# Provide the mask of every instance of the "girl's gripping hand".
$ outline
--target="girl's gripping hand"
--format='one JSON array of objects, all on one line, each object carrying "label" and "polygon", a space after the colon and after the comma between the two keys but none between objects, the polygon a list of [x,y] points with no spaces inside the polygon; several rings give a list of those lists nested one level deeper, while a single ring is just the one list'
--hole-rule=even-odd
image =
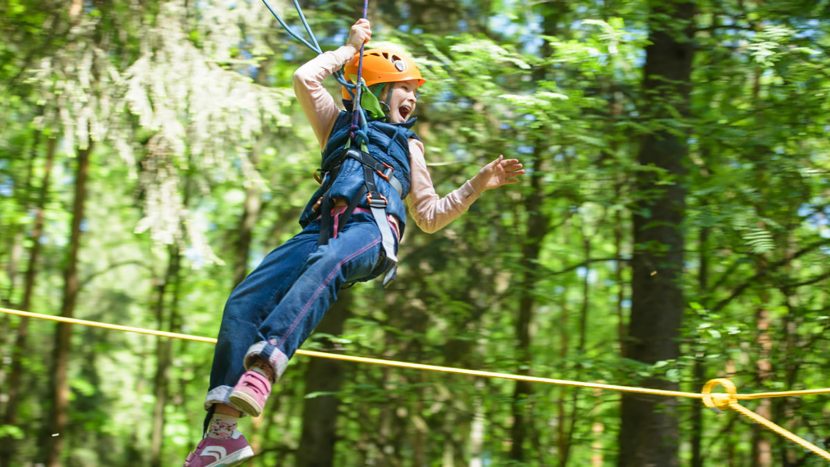
[{"label": "girl's gripping hand", "polygon": [[352,25],[348,39],[346,43],[348,45],[352,45],[354,48],[359,50],[362,45],[370,40],[372,34],[370,22],[367,19],[361,18]]}]

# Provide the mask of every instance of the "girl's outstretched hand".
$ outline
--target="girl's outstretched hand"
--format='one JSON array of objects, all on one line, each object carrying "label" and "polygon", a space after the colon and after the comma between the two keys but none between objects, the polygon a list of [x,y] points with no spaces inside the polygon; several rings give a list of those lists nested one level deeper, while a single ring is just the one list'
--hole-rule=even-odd
[{"label": "girl's outstretched hand", "polygon": [[498,158],[482,167],[477,175],[471,181],[474,187],[481,192],[488,190],[497,188],[507,184],[517,183],[519,180],[519,176],[525,173],[523,166],[518,159],[505,159],[501,154]]},{"label": "girl's outstretched hand", "polygon": [[371,26],[370,22],[367,19],[361,18],[352,25],[347,42],[348,45],[352,45],[354,48],[359,50],[362,45],[370,40],[372,35]]}]

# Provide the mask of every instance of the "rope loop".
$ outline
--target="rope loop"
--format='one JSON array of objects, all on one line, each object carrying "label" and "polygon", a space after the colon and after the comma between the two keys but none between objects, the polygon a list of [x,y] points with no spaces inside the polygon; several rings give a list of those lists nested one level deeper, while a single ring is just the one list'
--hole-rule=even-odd
[{"label": "rope loop", "polygon": [[[738,403],[737,392],[736,386],[731,380],[724,378],[716,378],[708,381],[702,389],[703,398],[703,402],[706,407],[718,410],[726,410],[733,404]],[[712,390],[721,385],[727,393],[712,393]]]}]

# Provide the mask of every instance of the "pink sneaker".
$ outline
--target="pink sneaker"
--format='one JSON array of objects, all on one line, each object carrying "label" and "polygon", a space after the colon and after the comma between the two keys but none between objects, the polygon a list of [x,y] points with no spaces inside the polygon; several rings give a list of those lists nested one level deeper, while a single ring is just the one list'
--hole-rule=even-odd
[{"label": "pink sneaker", "polygon": [[254,371],[248,370],[240,378],[229,397],[231,404],[236,408],[249,416],[256,417],[261,414],[271,391],[271,382],[264,376]]},{"label": "pink sneaker", "polygon": [[189,454],[184,463],[184,467],[220,467],[236,465],[254,456],[253,450],[243,435],[239,432],[235,432],[230,439],[220,439],[207,437],[203,438],[194,451]]}]

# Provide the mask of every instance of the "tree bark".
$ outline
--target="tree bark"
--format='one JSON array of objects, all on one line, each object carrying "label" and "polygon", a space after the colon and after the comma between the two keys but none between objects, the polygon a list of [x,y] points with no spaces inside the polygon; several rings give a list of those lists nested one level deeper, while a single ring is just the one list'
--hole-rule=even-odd
[{"label": "tree bark", "polygon": [[[684,242],[682,226],[685,209],[685,165],[688,153],[687,136],[667,128],[660,128],[644,136],[638,156],[638,163],[644,168],[659,168],[672,183],[662,184],[653,170],[639,171],[636,178],[638,199],[634,207],[633,224],[634,251],[632,265],[632,308],[628,340],[624,351],[626,357],[648,364],[679,357],[678,341],[684,308],[684,301],[680,281],[682,275]],[[695,4],[685,0],[651,3],[652,10],[649,19],[649,45],[646,50],[643,108],[650,111],[655,123],[663,119],[676,123],[675,111],[683,115],[688,113],[689,89],[693,52],[693,23]],[[619,466],[678,466],[678,424],[675,400],[626,394],[622,398],[622,424],[620,432]],[[653,377],[639,383],[652,387],[675,388],[675,384],[658,377]]]},{"label": "tree bark", "polygon": [[[61,465],[60,458],[66,431],[68,417],[69,387],[67,374],[70,349],[71,325],[60,322],[57,326],[54,340],[53,363],[51,374],[51,409],[44,446],[46,446],[45,457],[47,467],[55,467]],[[73,317],[79,291],[78,262],[82,234],[81,225],[84,217],[90,156],[93,149],[93,142],[89,141],[87,148],[78,150],[69,245],[63,276],[64,280],[61,309],[61,317]]]},{"label": "tree bark", "polygon": [[[297,460],[298,467],[319,467],[334,466],[335,450],[337,438],[336,426],[339,404],[338,393],[344,379],[344,369],[338,361],[324,359],[311,359],[308,364],[308,368],[305,378],[306,393],[323,392],[327,394],[304,400],[302,419],[302,430]],[[338,300],[318,326],[318,332],[339,336],[343,331],[345,321],[349,316],[352,303],[350,290],[341,290]]]}]

